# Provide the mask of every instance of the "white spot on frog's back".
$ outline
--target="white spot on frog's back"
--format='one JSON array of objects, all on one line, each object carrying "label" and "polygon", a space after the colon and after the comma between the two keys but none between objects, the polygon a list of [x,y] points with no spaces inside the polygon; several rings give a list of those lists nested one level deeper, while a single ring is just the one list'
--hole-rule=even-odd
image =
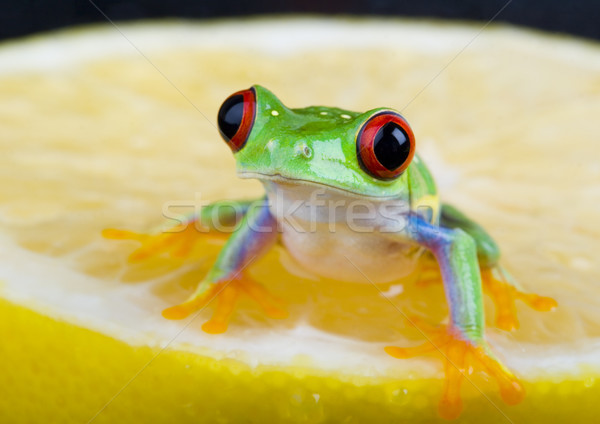
[{"label": "white spot on frog's back", "polygon": [[279,112],[276,110],[272,110],[271,113],[272,116],[279,116]]},{"label": "white spot on frog's back", "polygon": [[341,114],[340,117],[344,119],[351,119],[351,116],[346,114]]},{"label": "white spot on frog's back", "polygon": [[276,146],[276,141],[272,139],[265,144],[265,149],[269,151],[270,152],[272,152]]}]

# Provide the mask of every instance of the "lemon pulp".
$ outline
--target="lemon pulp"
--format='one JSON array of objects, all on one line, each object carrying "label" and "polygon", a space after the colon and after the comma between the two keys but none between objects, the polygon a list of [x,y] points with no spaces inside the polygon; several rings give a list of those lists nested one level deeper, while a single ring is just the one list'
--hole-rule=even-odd
[{"label": "lemon pulp", "polygon": [[598,47],[499,27],[484,33],[419,95],[419,91],[469,42],[479,28],[398,21],[269,21],[205,25],[161,24],[122,27],[129,40],[145,53],[151,64],[111,27],[64,33],[2,47],[0,84],[1,206],[0,326],[2,330],[0,418],[1,422],[70,421],[241,421],[287,420],[293,422],[435,420],[443,370],[435,360],[398,361],[385,355],[384,345],[419,344],[423,336],[408,325],[402,314],[419,314],[436,323],[447,314],[441,286],[422,288],[407,280],[381,288],[394,300],[392,304],[370,285],[353,285],[316,279],[294,265],[279,248],[252,267],[251,274],[288,302],[289,320],[269,321],[251,304],[242,304],[225,335],[209,336],[200,331],[201,318],[187,325],[165,321],[159,311],[182,300],[209,268],[219,248],[219,243],[201,243],[190,261],[182,264],[162,257],[130,267],[125,260],[133,245],[112,243],[100,238],[102,228],[115,227],[145,231],[164,222],[163,210],[187,212],[203,201],[261,195],[258,183],[236,180],[231,154],[218,138],[213,116],[224,97],[255,82],[269,87],[288,105],[330,104],[358,110],[384,105],[402,110],[417,132],[420,151],[436,175],[442,196],[477,218],[500,242],[505,263],[526,288],[555,297],[561,307],[546,315],[519,307],[520,330],[509,333],[490,328],[487,336],[508,365],[525,380],[528,394],[521,406],[507,407],[499,400],[493,384],[480,375],[471,376],[477,388],[466,383],[463,422],[539,420],[558,422],[568,419],[591,420],[597,411],[599,271],[593,259],[599,243],[597,182],[600,175],[591,126],[599,110]]}]

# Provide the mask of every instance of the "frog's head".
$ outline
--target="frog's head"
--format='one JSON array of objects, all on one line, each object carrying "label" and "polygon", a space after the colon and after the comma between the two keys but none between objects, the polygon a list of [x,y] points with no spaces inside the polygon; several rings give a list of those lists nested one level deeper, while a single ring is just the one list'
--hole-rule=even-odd
[{"label": "frog's head", "polygon": [[248,89],[235,93],[225,100],[218,113],[219,132],[233,151],[236,159],[238,175],[243,178],[253,178],[291,183],[320,185],[364,196],[387,197],[407,195],[407,169],[413,157],[415,149],[414,135],[409,125],[400,114],[392,110],[380,108],[363,113],[358,113],[335,108],[315,106],[299,109],[290,109],[283,105],[276,96],[263,87],[256,85]]}]

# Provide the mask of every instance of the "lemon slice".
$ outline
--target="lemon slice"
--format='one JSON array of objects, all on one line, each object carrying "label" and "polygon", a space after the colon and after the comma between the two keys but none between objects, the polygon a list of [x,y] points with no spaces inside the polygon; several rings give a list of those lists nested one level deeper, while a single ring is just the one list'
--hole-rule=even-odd
[{"label": "lemon slice", "polygon": [[435,174],[443,197],[470,213],[496,237],[503,250],[503,261],[526,289],[556,298],[560,307],[544,314],[519,306],[520,330],[508,333],[493,328],[493,304],[487,300],[488,338],[506,364],[523,379],[528,393],[524,402],[512,408],[503,404],[485,375],[473,374],[465,388],[463,422],[588,422],[598,415],[600,360],[600,273],[595,255],[600,249],[600,165],[597,149],[597,117],[600,112],[600,49],[594,44],[501,27],[489,28],[478,36],[477,26],[386,20],[270,19],[209,24],[163,23],[98,27],[50,34],[0,47],[0,313],[0,391],[0,421],[5,422],[433,422],[444,372],[435,357],[397,360],[384,353],[385,345],[419,345],[423,337],[404,318],[416,314],[436,324],[448,313],[441,286],[421,287],[411,279],[379,287],[318,279],[294,264],[284,250],[277,248],[251,267],[250,274],[287,303],[290,316],[285,320],[268,320],[252,303],[242,303],[224,335],[207,335],[199,327],[211,314],[210,306],[194,319],[175,323],[162,318],[160,311],[183,300],[209,268],[220,248],[219,241],[200,241],[188,262],[159,257],[133,265],[126,261],[135,244],[101,239],[101,231],[109,226],[144,232],[168,222],[165,217],[192,212],[204,202],[261,195],[259,183],[236,179],[233,158],[215,130],[215,116],[221,101],[233,92],[256,83],[265,85],[291,107],[324,104],[358,111],[385,105],[402,111],[415,130],[419,150]]}]

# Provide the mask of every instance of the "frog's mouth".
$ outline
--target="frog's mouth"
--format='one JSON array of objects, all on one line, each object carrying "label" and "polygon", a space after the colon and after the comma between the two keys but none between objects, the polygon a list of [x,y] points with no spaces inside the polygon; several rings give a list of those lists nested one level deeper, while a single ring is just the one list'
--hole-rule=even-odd
[{"label": "frog's mouth", "polygon": [[390,195],[384,196],[349,190],[314,181],[296,178],[288,177],[278,173],[274,173],[272,174],[253,171],[238,171],[237,174],[239,178],[246,179],[257,179],[261,181],[271,181],[277,184],[288,185],[300,185],[317,187],[329,191],[340,193],[345,195],[363,199],[368,198],[381,201],[390,200],[396,198],[396,195]]}]

